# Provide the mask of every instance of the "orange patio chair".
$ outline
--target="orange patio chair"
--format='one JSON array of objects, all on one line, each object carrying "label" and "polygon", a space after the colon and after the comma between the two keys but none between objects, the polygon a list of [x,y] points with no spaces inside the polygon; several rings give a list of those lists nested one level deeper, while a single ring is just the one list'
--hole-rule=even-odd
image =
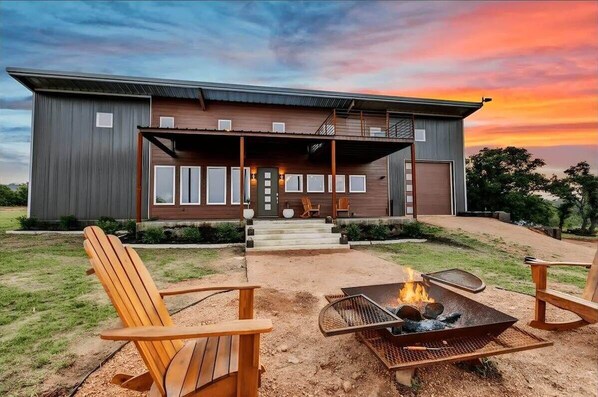
[{"label": "orange patio chair", "polygon": [[315,207],[311,204],[311,200],[307,196],[303,196],[301,200],[303,205],[304,211],[304,213],[300,216],[303,218],[309,218],[313,216],[319,217],[320,215],[320,205],[317,205],[317,207]]},{"label": "orange patio chair", "polygon": [[344,197],[343,197],[338,200],[337,210],[336,208],[337,215],[343,213],[348,217],[349,217],[350,203],[348,198]]}]

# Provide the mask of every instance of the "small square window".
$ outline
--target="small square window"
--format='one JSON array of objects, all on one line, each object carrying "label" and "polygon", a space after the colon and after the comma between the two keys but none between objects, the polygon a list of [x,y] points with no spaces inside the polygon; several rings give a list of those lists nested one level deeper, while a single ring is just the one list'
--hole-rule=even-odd
[{"label": "small square window", "polygon": [[113,128],[113,113],[97,112],[96,115],[96,127],[101,128]]},{"label": "small square window", "polygon": [[309,175],[308,173],[307,178],[307,192],[314,193],[322,193],[325,191],[324,182],[324,175]]},{"label": "small square window", "polygon": [[285,177],[285,192],[288,193],[292,193],[303,192],[303,176],[300,174],[286,174]]},{"label": "small square window", "polygon": [[383,131],[381,127],[370,127],[370,136],[373,137],[384,137],[386,136],[384,131]]},{"label": "small square window", "polygon": [[364,175],[350,175],[349,178],[349,192],[352,193],[365,193],[366,191],[366,176]]},{"label": "small square window", "polygon": [[426,130],[424,129],[415,129],[415,141],[425,142],[426,140]]},{"label": "small square window", "polygon": [[159,127],[162,128],[174,128],[174,117],[160,117],[160,123]]},{"label": "small square window", "polygon": [[232,129],[232,120],[218,120],[218,130],[231,131]]},{"label": "small square window", "polygon": [[273,122],[272,125],[272,131],[278,133],[284,133],[285,131],[285,123],[283,122]]}]

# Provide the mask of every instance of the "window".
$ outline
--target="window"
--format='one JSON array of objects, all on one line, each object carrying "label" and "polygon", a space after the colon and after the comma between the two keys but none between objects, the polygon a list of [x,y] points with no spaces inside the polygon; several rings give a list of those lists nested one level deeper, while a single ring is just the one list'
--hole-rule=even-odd
[{"label": "window", "polygon": [[286,174],[285,177],[285,192],[290,193],[303,192],[303,176],[300,174]]},{"label": "window", "polygon": [[322,194],[325,190],[324,183],[324,175],[307,175],[307,192],[313,193],[317,193],[321,192]]},{"label": "window", "polygon": [[[337,173],[336,178],[336,192],[344,193],[345,191],[345,175],[338,175]],[[328,192],[332,192],[332,175],[328,175]]]},{"label": "window", "polygon": [[175,180],[175,166],[154,166],[154,205],[174,205]]},{"label": "window", "polygon": [[370,136],[375,137],[385,137],[386,135],[384,131],[383,132],[381,127],[370,127]]},{"label": "window", "polygon": [[272,125],[272,131],[278,133],[284,133],[285,131],[285,123],[283,122],[273,122]]},{"label": "window", "polygon": [[[240,204],[240,198],[239,200],[240,192],[240,182],[239,178],[240,174],[240,167],[231,167],[231,204]],[[248,204],[250,200],[250,177],[251,175],[249,167],[244,167],[244,203]]]},{"label": "window", "polygon": [[226,167],[207,167],[207,205],[226,205]]},{"label": "window", "polygon": [[419,141],[424,142],[426,141],[426,130],[424,129],[415,129],[415,135],[414,137],[415,141]]},{"label": "window", "polygon": [[96,112],[96,127],[101,128],[113,128],[113,113]]},{"label": "window", "polygon": [[230,120],[218,120],[218,130],[231,131],[232,129],[232,121]]},{"label": "window", "polygon": [[364,175],[350,175],[349,178],[349,192],[352,193],[365,193],[366,191],[366,176]]},{"label": "window", "polygon": [[174,128],[174,117],[160,117],[159,120],[159,127],[162,128]]},{"label": "window", "polygon": [[199,205],[201,201],[200,199],[201,187],[201,168],[197,166],[182,166],[180,169],[180,205]]}]

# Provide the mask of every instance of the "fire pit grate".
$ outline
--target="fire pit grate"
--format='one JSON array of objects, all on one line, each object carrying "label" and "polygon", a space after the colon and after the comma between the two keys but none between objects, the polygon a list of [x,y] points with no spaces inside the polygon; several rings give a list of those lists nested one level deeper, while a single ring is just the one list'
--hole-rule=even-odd
[{"label": "fire pit grate", "polygon": [[[368,347],[389,370],[409,369],[434,364],[464,361],[491,356],[549,346],[554,344],[536,336],[515,326],[511,326],[497,336],[490,334],[463,337],[417,343],[417,347],[434,348],[441,348],[441,350],[409,350],[393,341],[387,334],[387,330],[366,330],[355,335]],[[335,302],[345,297],[345,295],[327,295],[326,299],[330,302]]]},{"label": "fire pit grate", "polygon": [[320,312],[319,321],[319,326],[322,333],[326,336],[330,336],[369,330],[402,325],[403,321],[364,295],[354,295],[352,296],[341,296],[331,302]]}]

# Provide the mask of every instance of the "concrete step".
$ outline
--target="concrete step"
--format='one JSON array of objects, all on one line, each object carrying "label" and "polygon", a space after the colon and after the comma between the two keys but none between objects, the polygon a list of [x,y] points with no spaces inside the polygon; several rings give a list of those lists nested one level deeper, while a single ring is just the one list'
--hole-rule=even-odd
[{"label": "concrete step", "polygon": [[295,218],[290,219],[253,219],[254,224],[285,224],[306,223],[325,223],[325,218],[311,218],[307,219]]},{"label": "concrete step", "polygon": [[347,244],[322,244],[318,245],[310,244],[305,244],[303,245],[269,246],[265,247],[261,247],[247,248],[245,252],[250,253],[254,252],[256,253],[260,252],[283,251],[333,251],[331,252],[349,250],[350,246]]},{"label": "concrete step", "polygon": [[319,228],[282,228],[254,229],[255,235],[267,235],[292,234],[331,234],[332,228],[321,227]]},{"label": "concrete step", "polygon": [[334,237],[307,239],[281,239],[277,240],[273,239],[261,240],[254,240],[254,247],[266,247],[277,246],[284,245],[282,246],[297,245],[318,245],[335,244],[339,244],[339,237],[332,236]]},{"label": "concrete step", "polygon": [[272,240],[313,240],[335,238],[339,241],[341,234],[339,233],[332,233],[328,232],[318,233],[277,233],[257,234],[253,236],[247,236],[255,241]]},{"label": "concrete step", "polygon": [[273,224],[262,223],[246,226],[248,227],[252,227],[256,230],[262,230],[277,229],[275,230],[284,229],[317,229],[322,228],[331,229],[335,224],[317,223],[299,223],[279,224],[271,223]]}]

